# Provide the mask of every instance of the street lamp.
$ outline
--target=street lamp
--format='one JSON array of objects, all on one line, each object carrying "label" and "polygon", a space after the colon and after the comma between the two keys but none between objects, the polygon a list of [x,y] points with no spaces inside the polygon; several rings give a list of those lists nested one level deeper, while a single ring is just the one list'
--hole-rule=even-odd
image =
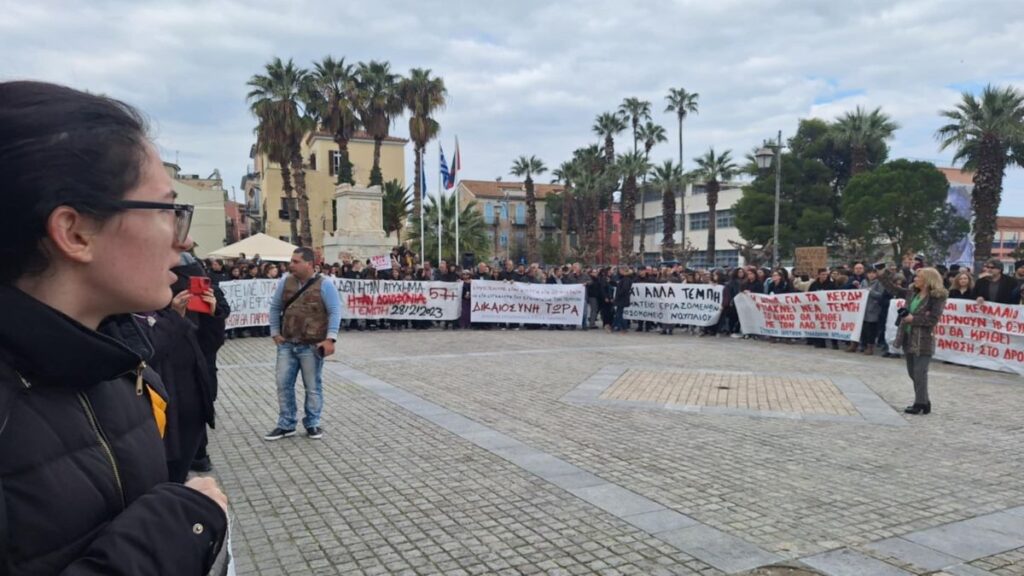
[{"label": "street lamp", "polygon": [[769,168],[774,160],[776,168],[774,213],[773,236],[773,268],[778,267],[779,259],[779,221],[780,199],[781,175],[781,151],[782,147],[781,134],[781,129],[778,133],[777,144],[773,147],[763,147],[755,153],[756,164],[760,170],[765,170]]}]

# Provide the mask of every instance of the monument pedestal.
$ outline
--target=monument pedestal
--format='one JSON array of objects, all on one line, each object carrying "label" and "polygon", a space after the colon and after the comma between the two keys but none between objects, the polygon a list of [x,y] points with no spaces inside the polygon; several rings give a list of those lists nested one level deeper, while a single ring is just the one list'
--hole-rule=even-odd
[{"label": "monument pedestal", "polygon": [[365,188],[359,188],[346,184],[337,185],[334,195],[336,208],[335,219],[337,227],[333,233],[325,232],[323,247],[323,257],[328,263],[340,262],[346,259],[358,259],[364,261],[371,257],[389,254],[393,245],[383,230],[383,221],[382,206],[383,194],[380,186]]}]

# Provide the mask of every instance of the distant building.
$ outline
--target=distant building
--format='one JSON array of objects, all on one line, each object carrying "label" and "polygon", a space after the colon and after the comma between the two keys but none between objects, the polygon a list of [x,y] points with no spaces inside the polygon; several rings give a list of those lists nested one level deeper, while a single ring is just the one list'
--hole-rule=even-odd
[{"label": "distant building", "polygon": [[231,201],[225,202],[226,232],[225,245],[232,244],[250,236],[251,234],[246,211],[246,205],[242,203]]},{"label": "distant building", "polygon": [[1006,265],[1011,266],[1015,262],[1015,258],[1011,254],[1022,244],[1024,244],[1024,217],[1017,217],[999,216],[997,219],[997,227],[992,247],[992,257],[1001,259]]},{"label": "distant building", "polygon": [[[325,232],[330,233],[336,230],[334,203],[334,194],[340,162],[338,147],[330,133],[310,132],[301,142],[301,153],[306,170],[306,183],[313,248],[318,251],[322,250]],[[255,145],[251,151],[259,183],[243,181],[243,187],[249,200],[251,193],[259,196],[262,225],[266,234],[292,243],[287,199],[284,195],[280,166],[269,161],[265,154],[257,154]],[[353,166],[353,175],[357,186],[368,186],[373,161],[374,139],[366,132],[357,132],[348,144],[349,159]],[[396,179],[404,186],[405,170],[404,149],[409,140],[390,136],[381,143],[380,165],[384,182]]]},{"label": "distant building", "polygon": [[[525,261],[527,254],[527,233],[526,219],[525,182],[515,182],[470,180],[461,180],[458,186],[460,203],[463,208],[474,199],[477,203],[476,208],[481,214],[488,229],[488,236],[494,257],[500,260],[511,259],[518,264]],[[561,185],[534,183],[536,199],[537,227],[532,233],[538,238],[538,242],[548,239],[558,239],[559,222],[554,221],[545,200],[548,195],[561,193],[565,188]]]},{"label": "distant building", "polygon": [[[743,182],[724,182],[720,184],[719,199],[716,208],[716,254],[714,263],[709,262],[706,256],[707,245],[708,211],[705,185],[700,183],[687,185],[683,199],[676,197],[675,229],[674,242],[679,247],[682,243],[683,209],[686,216],[686,237],[695,251],[687,265],[694,268],[707,268],[713,266],[736,266],[742,264],[740,253],[728,241],[743,242],[742,238],[735,224],[734,206],[742,196],[742,187],[747,184]],[[645,194],[643,200],[637,202],[634,229],[634,250],[639,253],[641,234],[645,232],[643,261],[648,264],[654,264],[662,260],[661,246],[664,228],[661,192],[652,189]]]},{"label": "distant building", "polygon": [[222,247],[226,238],[226,214],[225,210],[226,194],[219,172],[215,170],[208,178],[201,178],[195,174],[182,174],[179,165],[164,162],[165,169],[171,177],[174,191],[178,194],[176,202],[195,206],[191,227],[190,236],[196,244],[195,254],[201,258],[210,252]]}]

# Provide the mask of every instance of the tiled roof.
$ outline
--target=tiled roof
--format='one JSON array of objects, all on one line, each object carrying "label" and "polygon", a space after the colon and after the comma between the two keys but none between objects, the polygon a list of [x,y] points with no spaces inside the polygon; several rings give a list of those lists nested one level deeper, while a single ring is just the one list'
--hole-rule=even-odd
[{"label": "tiled roof", "polygon": [[[459,184],[466,188],[478,198],[486,198],[503,199],[506,190],[517,195],[525,191],[525,184],[521,182],[466,180],[461,180]],[[534,186],[535,193],[538,199],[544,199],[548,194],[555,193],[561,193],[564,189],[563,185],[535,183]]]},{"label": "tiled roof", "polygon": [[939,171],[942,172],[947,179],[952,184],[958,184],[973,185],[974,171],[969,171],[965,172],[958,168],[954,168],[938,167]]},{"label": "tiled roof", "polygon": [[[373,141],[372,135],[365,131],[356,131],[353,135],[352,140],[364,140]],[[310,133],[307,137],[307,142],[314,137],[321,137],[331,139],[333,140],[334,135],[327,132],[318,131]],[[393,136],[389,136],[382,139],[387,142],[406,143],[410,140]]]},{"label": "tiled roof", "polygon": [[997,216],[997,229],[1024,229],[1024,217],[1019,217]]}]

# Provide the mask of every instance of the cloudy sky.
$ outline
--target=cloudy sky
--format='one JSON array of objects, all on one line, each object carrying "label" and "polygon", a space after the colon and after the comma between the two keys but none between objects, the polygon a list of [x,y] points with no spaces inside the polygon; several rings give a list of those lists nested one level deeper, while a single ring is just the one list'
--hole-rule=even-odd
[{"label": "cloudy sky", "polygon": [[[465,178],[509,178],[508,167],[519,154],[535,154],[552,167],[569,158],[573,149],[597,141],[591,130],[595,115],[615,109],[623,98],[633,96],[653,101],[656,121],[665,126],[672,138],[652,152],[654,160],[677,157],[675,117],[662,112],[668,88],[677,86],[700,93],[700,114],[687,121],[684,139],[686,164],[710,147],[733,150],[740,157],[779,128],[789,137],[802,117],[832,118],[859,105],[882,108],[903,126],[893,138],[891,156],[927,160],[947,166],[952,154],[939,151],[933,134],[941,122],[936,111],[954,106],[963,91],[979,91],[987,82],[1024,88],[1024,2],[1017,0],[852,0],[705,0],[397,1],[287,2],[212,0],[197,2],[0,0],[0,79],[28,78],[49,80],[116,96],[145,110],[166,160],[177,159],[185,172],[205,176],[218,167],[229,185],[237,186],[246,170],[254,123],[245,103],[246,81],[275,55],[305,64],[329,54],[349,61],[388,60],[397,72],[424,66],[444,78],[449,91],[448,106],[439,116],[446,148],[459,135]],[[1024,216],[1024,169],[1008,171],[1001,214]],[[407,137],[407,120],[400,118],[392,134]],[[436,144],[427,150],[436,159]]]}]

